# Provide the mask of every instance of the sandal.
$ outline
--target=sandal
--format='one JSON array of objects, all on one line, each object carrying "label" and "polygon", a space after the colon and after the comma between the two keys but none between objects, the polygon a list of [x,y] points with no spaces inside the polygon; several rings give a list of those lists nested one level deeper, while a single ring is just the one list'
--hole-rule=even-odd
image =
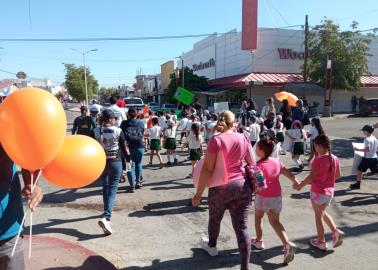
[{"label": "sandal", "polygon": [[120,183],[125,183],[126,181],[126,175],[124,174],[122,174],[120,179],[119,182]]}]

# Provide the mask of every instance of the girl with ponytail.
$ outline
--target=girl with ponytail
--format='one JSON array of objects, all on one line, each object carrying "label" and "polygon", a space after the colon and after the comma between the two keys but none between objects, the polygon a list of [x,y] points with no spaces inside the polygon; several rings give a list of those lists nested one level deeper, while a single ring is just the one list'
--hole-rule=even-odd
[{"label": "girl with ponytail", "polygon": [[327,250],[328,248],[325,237],[324,226],[324,221],[328,226],[332,233],[333,247],[335,248],[339,246],[343,243],[344,232],[337,228],[333,219],[326,209],[330,204],[333,198],[335,189],[335,182],[341,176],[339,159],[331,153],[331,143],[328,137],[324,135],[319,135],[314,142],[316,151],[318,155],[312,163],[312,171],[295,189],[300,190],[306,185],[311,184],[311,191],[310,196],[313,209],[315,213],[315,222],[318,236],[310,241],[311,245],[321,250]]},{"label": "girl with ponytail", "polygon": [[274,141],[267,139],[263,139],[257,142],[256,150],[256,154],[259,159],[257,166],[262,172],[266,181],[267,188],[256,192],[255,203],[255,223],[256,237],[251,239],[251,245],[260,250],[264,249],[264,243],[262,235],[263,234],[262,227],[262,220],[265,214],[267,214],[271,225],[282,242],[284,254],[284,263],[288,263],[293,260],[296,249],[296,245],[290,241],[284,228],[280,221],[280,213],[282,209],[282,192],[279,178],[281,174],[285,176],[291,181],[295,187],[299,184],[296,180],[294,175],[277,159],[271,158],[275,145]]}]

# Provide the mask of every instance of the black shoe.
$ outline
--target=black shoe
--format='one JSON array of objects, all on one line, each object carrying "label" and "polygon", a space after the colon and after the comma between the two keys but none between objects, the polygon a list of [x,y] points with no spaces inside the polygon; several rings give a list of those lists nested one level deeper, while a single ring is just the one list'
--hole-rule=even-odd
[{"label": "black shoe", "polygon": [[300,165],[299,167],[299,171],[303,171],[304,167],[304,165]]},{"label": "black shoe", "polygon": [[130,188],[129,192],[131,193],[135,193],[135,188]]},{"label": "black shoe", "polygon": [[176,157],[174,160],[174,165],[177,165],[178,163],[178,159]]},{"label": "black shoe", "polygon": [[171,166],[173,164],[171,162],[167,162],[166,166]]},{"label": "black shoe", "polygon": [[356,183],[350,185],[350,189],[355,190],[356,189],[360,189],[360,182],[356,182]]}]

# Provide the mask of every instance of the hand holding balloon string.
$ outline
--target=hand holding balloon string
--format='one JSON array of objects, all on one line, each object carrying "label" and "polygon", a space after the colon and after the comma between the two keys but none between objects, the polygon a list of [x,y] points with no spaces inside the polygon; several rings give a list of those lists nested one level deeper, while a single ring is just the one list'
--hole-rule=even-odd
[{"label": "hand holding balloon string", "polygon": [[32,233],[33,217],[32,212],[34,212],[41,201],[42,201],[43,195],[41,188],[37,186],[42,171],[38,171],[38,173],[36,177],[34,182],[34,174],[32,171],[30,174],[31,179],[30,184],[26,184],[22,192],[22,195],[28,200],[28,204],[29,209],[26,210],[19,229],[16,239],[15,243],[12,250],[11,257],[13,257],[23,228],[25,221],[30,209],[31,210],[30,217],[30,228],[29,226],[30,231],[29,254],[29,258],[31,258],[32,237]]}]

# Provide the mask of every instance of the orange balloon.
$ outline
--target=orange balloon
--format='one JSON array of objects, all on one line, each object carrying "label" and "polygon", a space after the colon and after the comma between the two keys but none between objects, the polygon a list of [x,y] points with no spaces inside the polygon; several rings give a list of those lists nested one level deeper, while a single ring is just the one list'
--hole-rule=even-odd
[{"label": "orange balloon", "polygon": [[43,175],[50,183],[63,188],[79,188],[88,185],[100,177],[104,170],[106,163],[106,156],[103,147],[95,140],[87,136],[79,135],[73,135],[65,138],[63,145],[58,154],[52,162],[46,166],[43,171]]},{"label": "orange balloon", "polygon": [[12,160],[21,167],[33,171],[42,168],[51,162],[58,152],[63,142],[65,136],[67,124],[66,116],[61,104],[53,95],[44,90],[36,88],[24,88],[10,94],[0,106],[0,141],[4,149]]}]

